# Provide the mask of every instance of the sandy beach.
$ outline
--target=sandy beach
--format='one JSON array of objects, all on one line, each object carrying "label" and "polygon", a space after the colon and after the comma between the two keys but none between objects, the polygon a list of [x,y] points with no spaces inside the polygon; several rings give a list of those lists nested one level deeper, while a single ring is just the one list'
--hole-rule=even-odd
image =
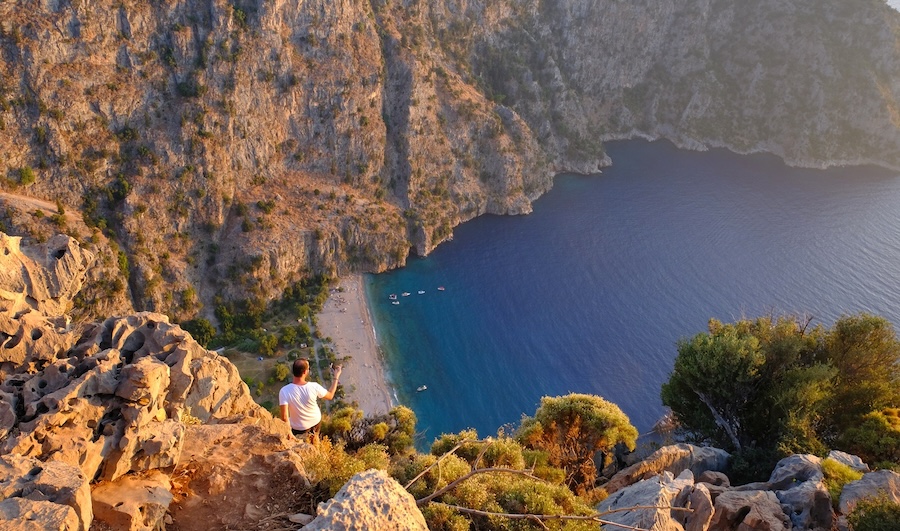
[{"label": "sandy beach", "polygon": [[387,413],[394,404],[390,387],[386,380],[382,361],[380,356],[366,302],[362,275],[354,275],[340,280],[339,288],[331,291],[330,295],[318,317],[318,328],[323,336],[332,338],[337,357],[352,356],[351,360],[344,365],[341,377],[348,401],[356,400],[360,408],[366,416]]}]

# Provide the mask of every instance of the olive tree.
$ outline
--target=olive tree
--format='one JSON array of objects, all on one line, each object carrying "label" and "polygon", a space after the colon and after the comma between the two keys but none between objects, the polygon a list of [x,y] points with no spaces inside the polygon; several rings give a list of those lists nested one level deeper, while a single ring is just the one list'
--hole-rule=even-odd
[{"label": "olive tree", "polygon": [[608,462],[610,454],[616,445],[621,443],[633,451],[638,434],[637,430],[618,406],[598,396],[583,394],[571,394],[561,397],[543,397],[534,417],[524,417],[517,434],[518,440],[527,448],[548,452],[549,464],[566,470],[565,484],[576,491],[583,492],[592,487],[596,478],[595,455],[601,452],[604,463]]}]

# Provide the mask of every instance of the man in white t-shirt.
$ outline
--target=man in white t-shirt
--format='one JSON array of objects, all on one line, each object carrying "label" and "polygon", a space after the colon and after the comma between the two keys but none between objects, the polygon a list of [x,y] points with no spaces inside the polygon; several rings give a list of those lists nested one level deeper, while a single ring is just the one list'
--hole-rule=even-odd
[{"label": "man in white t-shirt", "polygon": [[321,412],[317,402],[318,397],[329,400],[334,398],[342,368],[340,365],[332,365],[332,383],[328,390],[316,382],[308,382],[307,378],[309,374],[309,362],[305,359],[297,359],[292,366],[293,379],[292,383],[288,384],[279,391],[280,416],[283,421],[288,422],[295,436],[311,433],[317,437],[319,431],[321,419]]}]

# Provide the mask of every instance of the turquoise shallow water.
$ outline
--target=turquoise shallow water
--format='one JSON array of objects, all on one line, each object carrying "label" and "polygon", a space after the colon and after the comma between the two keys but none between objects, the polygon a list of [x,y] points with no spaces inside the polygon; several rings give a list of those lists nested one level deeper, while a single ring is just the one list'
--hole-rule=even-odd
[{"label": "turquoise shallow water", "polygon": [[[386,362],[400,400],[416,412],[425,445],[442,433],[473,427],[484,437],[536,410],[541,396],[574,392],[598,394],[618,404],[643,433],[664,413],[658,390],[671,369],[678,339],[703,331],[710,316],[726,321],[773,312],[807,313],[829,326],[840,314],[869,310],[900,324],[900,178],[897,173],[869,167],[816,170],[788,168],[777,158],[765,155],[741,156],[720,149],[702,153],[677,150],[667,142],[627,141],[607,145],[614,164],[598,176],[558,176],[553,190],[535,202],[532,215],[513,217],[483,216],[456,228],[454,240],[442,245],[426,259],[414,259],[404,269],[367,277],[367,295]],[[399,305],[392,305],[388,295],[397,294]]]}]

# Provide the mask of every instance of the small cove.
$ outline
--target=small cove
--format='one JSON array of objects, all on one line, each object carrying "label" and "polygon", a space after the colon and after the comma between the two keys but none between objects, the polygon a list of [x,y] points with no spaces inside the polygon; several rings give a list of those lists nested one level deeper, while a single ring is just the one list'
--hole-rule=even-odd
[{"label": "small cove", "polygon": [[[453,240],[401,270],[366,277],[369,303],[390,375],[401,402],[415,410],[426,445],[439,434],[473,427],[484,437],[536,410],[541,396],[573,392],[597,394],[618,404],[643,433],[664,413],[658,390],[671,369],[678,340],[705,330],[709,317],[727,321],[769,313],[803,313],[828,326],[841,314],[869,311],[900,324],[900,178],[896,173],[870,167],[812,170],[786,167],[776,156],[739,155],[723,150],[690,153],[665,142],[624,141],[607,145],[614,166],[595,176],[559,175],[552,190],[534,203],[534,214],[516,217],[483,216],[456,228]],[[390,304],[392,292],[400,304]]]}]

